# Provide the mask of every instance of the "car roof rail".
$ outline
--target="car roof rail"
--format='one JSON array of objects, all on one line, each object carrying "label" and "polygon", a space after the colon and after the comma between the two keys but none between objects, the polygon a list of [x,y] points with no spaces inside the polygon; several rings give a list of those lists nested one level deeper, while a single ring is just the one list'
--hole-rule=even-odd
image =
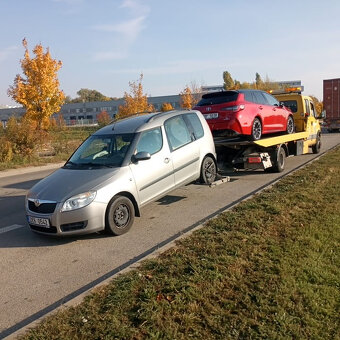
[{"label": "car roof rail", "polygon": [[159,112],[155,112],[156,114],[150,117],[147,121],[147,123],[152,121],[156,119],[157,118],[162,117],[167,114],[178,110],[169,110],[171,111]]},{"label": "car roof rail", "polygon": [[162,117],[163,117],[170,114],[174,112],[179,112],[190,111],[193,109],[183,109],[179,110],[175,109],[173,110],[162,112],[155,112],[156,114],[150,117],[147,121],[148,122],[154,121],[154,120],[159,118]]},{"label": "car roof rail", "polygon": [[146,111],[142,111],[137,113],[136,113],[126,116],[125,116],[121,118],[113,118],[108,125],[111,124],[129,119],[133,117],[140,116],[147,114],[155,113],[156,112]]}]

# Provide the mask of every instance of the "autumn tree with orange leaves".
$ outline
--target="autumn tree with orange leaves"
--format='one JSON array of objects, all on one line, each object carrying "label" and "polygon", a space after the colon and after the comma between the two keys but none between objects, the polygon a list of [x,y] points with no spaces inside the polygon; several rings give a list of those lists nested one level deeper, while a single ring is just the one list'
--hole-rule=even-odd
[{"label": "autumn tree with orange leaves", "polygon": [[188,85],[187,85],[181,93],[180,92],[181,103],[181,107],[184,109],[191,109],[194,105],[194,100],[192,92]]},{"label": "autumn tree with orange leaves", "polygon": [[101,111],[98,115],[97,113],[96,119],[97,117],[97,121],[99,125],[100,126],[104,126],[110,123],[111,119],[109,113],[108,115],[107,111]]},{"label": "autumn tree with orange leaves", "polygon": [[171,103],[163,103],[161,107],[161,112],[165,112],[169,111],[174,110],[173,105],[172,107]]},{"label": "autumn tree with orange leaves", "polygon": [[124,95],[125,104],[119,107],[118,113],[116,118],[120,119],[138,113],[144,113],[153,112],[154,108],[152,104],[148,104],[147,95],[143,93],[143,85],[142,87],[143,74],[141,74],[139,79],[134,82],[129,82],[130,93],[125,92]]},{"label": "autumn tree with orange leaves", "polygon": [[17,75],[14,80],[14,84],[8,89],[8,95],[14,99],[18,103],[24,106],[26,110],[25,118],[35,122],[37,129],[48,128],[49,124],[49,119],[51,115],[60,111],[60,107],[64,102],[65,97],[63,92],[59,88],[59,82],[57,77],[57,73],[63,62],[54,60],[51,56],[48,47],[44,53],[44,47],[40,44],[36,45],[33,50],[35,57],[31,58],[26,39],[24,39],[23,44],[25,51],[24,58],[20,62],[24,77]]}]

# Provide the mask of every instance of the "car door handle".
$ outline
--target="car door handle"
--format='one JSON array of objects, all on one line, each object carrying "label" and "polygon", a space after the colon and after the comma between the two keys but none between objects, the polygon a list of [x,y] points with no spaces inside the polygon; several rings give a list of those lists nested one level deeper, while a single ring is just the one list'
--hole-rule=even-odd
[{"label": "car door handle", "polygon": [[168,164],[170,162],[170,158],[165,158],[164,161],[164,163]]},{"label": "car door handle", "polygon": [[261,106],[259,106],[259,109],[262,110],[264,108]]}]

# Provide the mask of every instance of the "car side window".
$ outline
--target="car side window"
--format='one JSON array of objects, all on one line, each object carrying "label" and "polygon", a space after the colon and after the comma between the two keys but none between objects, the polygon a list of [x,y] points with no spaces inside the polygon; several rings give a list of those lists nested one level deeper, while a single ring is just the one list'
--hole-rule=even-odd
[{"label": "car side window", "polygon": [[256,103],[264,105],[267,105],[267,103],[264,97],[261,92],[255,91],[253,93],[255,100]]},{"label": "car side window", "polygon": [[264,92],[265,93],[262,93],[265,97],[269,105],[275,106],[279,106],[279,104],[278,100],[269,94]]},{"label": "car side window", "polygon": [[190,132],[192,132],[193,133],[196,140],[204,136],[204,131],[200,120],[197,115],[198,114],[192,113],[191,113],[183,116],[189,128]]},{"label": "car side window", "polygon": [[186,124],[182,116],[176,116],[165,121],[164,125],[167,137],[171,151],[173,151],[191,142],[192,140]]},{"label": "car side window", "polygon": [[245,92],[247,91],[243,92],[244,94],[244,99],[249,102],[253,102],[255,101],[254,99],[251,91],[249,91]]},{"label": "car side window", "polygon": [[316,117],[314,105],[311,101],[310,103],[310,106],[311,116]]},{"label": "car side window", "polygon": [[136,147],[136,152],[139,152],[144,151],[150,153],[150,155],[154,154],[161,150],[163,145],[162,133],[160,128],[155,128],[157,129],[154,129],[142,132],[142,133]]},{"label": "car side window", "polygon": [[304,101],[305,101],[306,112],[309,116],[310,112],[310,107],[309,102],[306,98]]}]

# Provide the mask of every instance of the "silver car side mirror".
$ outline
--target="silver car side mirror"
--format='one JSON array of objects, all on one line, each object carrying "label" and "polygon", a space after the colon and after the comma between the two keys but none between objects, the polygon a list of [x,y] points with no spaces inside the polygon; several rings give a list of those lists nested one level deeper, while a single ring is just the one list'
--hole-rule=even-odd
[{"label": "silver car side mirror", "polygon": [[150,153],[145,151],[142,151],[132,156],[132,161],[135,162],[141,161],[143,160],[147,160],[151,158],[151,157]]}]

